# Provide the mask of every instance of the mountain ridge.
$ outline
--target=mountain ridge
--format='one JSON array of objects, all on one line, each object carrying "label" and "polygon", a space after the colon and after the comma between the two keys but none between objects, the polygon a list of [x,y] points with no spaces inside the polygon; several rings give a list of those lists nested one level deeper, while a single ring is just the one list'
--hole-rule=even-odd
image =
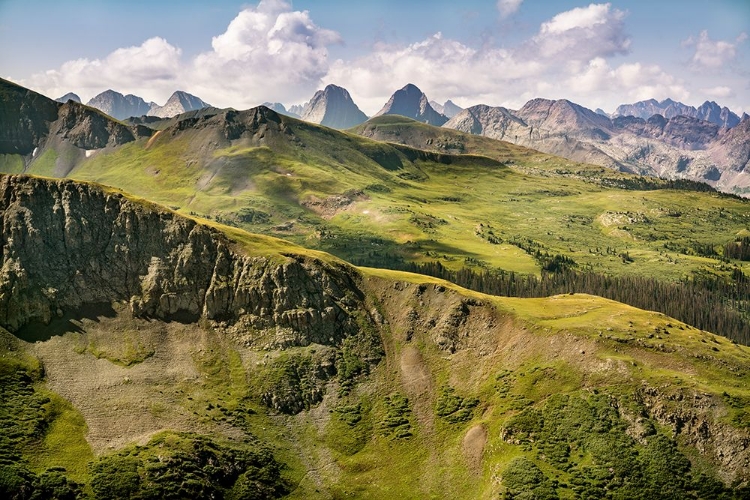
[{"label": "mountain ridge", "polygon": [[[443,126],[507,141],[577,161],[591,163],[628,172],[672,178],[683,178],[706,182],[726,192],[746,193],[750,187],[750,176],[744,175],[745,167],[750,161],[740,139],[722,142],[721,138],[733,130],[708,121],[680,114],[668,119],[659,114],[653,115],[647,120],[630,116],[608,117],[566,100],[531,99],[518,112],[499,107],[473,106],[456,115]],[[736,137],[745,129],[741,128],[731,136]]]},{"label": "mountain ridge", "polygon": [[380,116],[390,114],[402,115],[431,125],[440,126],[448,121],[447,117],[439,113],[432,108],[426,96],[419,88],[412,84],[408,84],[401,89],[396,91],[384,106],[373,116]]},{"label": "mountain ridge", "polygon": [[668,98],[660,102],[651,99],[630,104],[623,104],[618,106],[612,118],[620,116],[634,116],[647,120],[657,113],[668,119],[682,115],[710,122],[721,127],[731,128],[739,124],[741,118],[726,107],[720,107],[715,101],[706,101],[697,108]]},{"label": "mountain ridge", "polygon": [[[365,496],[391,489],[419,498],[425,494],[463,498],[529,491],[559,495],[621,493],[628,498],[639,492],[702,498],[711,493],[743,495],[747,490],[749,453],[741,408],[750,350],[656,313],[643,311],[582,293],[522,300],[468,291],[448,282],[409,273],[357,268],[331,257],[277,240],[194,220],[112,189],[74,181],[3,175],[0,180],[2,226],[13,233],[4,250],[3,325],[24,339],[26,325],[62,328],[29,344],[0,331],[4,384],[29,398],[40,393],[69,401],[66,411],[83,423],[65,430],[86,453],[81,459],[50,449],[46,461],[63,479],[78,470],[77,480],[104,498],[140,488],[198,488],[218,496],[239,490],[267,499],[291,492],[305,498],[327,498],[337,491]],[[20,456],[3,470],[28,491],[45,488],[26,460],[36,458],[23,432],[9,439]],[[239,450],[267,450],[253,465],[223,465],[225,453],[236,459],[249,456]],[[14,395],[3,402],[15,415],[32,413],[35,407]],[[60,411],[38,417],[53,438],[55,425],[68,422]],[[313,482],[305,479],[322,467],[335,470]],[[192,464],[206,454],[210,475]],[[17,429],[3,413],[3,428]],[[502,483],[478,472],[496,472]],[[134,470],[149,481],[133,481]],[[60,489],[76,486],[58,479]],[[28,378],[6,376],[21,370]],[[531,471],[534,483],[523,483]],[[260,468],[274,463],[280,470]]]},{"label": "mountain ridge", "polygon": [[346,129],[360,124],[367,120],[367,116],[363,113],[353,101],[348,91],[341,87],[329,83],[323,90],[316,92],[309,102],[305,105],[300,117],[301,119],[333,128],[340,129]]},{"label": "mountain ridge", "polygon": [[131,94],[125,95],[111,89],[109,89],[88,100],[87,105],[97,109],[119,120],[124,120],[132,117],[149,116],[156,116],[162,118],[169,118],[185,112],[197,110],[203,108],[211,106],[199,98],[186,92],[178,90],[173,93],[162,107],[153,102],[147,103],[140,97]]}]

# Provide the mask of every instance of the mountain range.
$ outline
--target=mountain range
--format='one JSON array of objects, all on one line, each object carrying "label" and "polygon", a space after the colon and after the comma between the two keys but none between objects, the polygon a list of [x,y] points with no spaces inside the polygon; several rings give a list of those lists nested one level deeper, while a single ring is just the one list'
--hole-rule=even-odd
[{"label": "mountain range", "polygon": [[[718,193],[707,184],[637,175],[566,159],[482,135],[429,124],[424,94],[410,89],[393,99],[389,110],[416,112],[419,120],[386,112],[343,132],[280,114],[264,105],[246,110],[203,108],[169,118],[145,117],[124,122],[76,102],[61,103],[0,79],[0,265],[0,496],[6,498],[581,498],[745,498],[750,490],[750,359],[747,200]],[[612,139],[614,126],[665,135],[681,147],[686,128],[707,145],[716,141],[689,117],[609,118],[568,102],[536,99],[517,111],[487,107],[482,112],[507,130],[562,137],[569,122],[583,143]],[[742,144],[742,123],[728,131],[711,124],[726,152]]]},{"label": "mountain range", "polygon": [[147,103],[141,98],[132,94],[124,95],[110,89],[99,94],[88,101],[86,105],[95,108],[119,120],[124,120],[131,117],[154,116],[165,118],[175,116],[185,112],[211,107],[199,98],[182,91],[175,91],[166,102],[164,106],[160,106],[153,102]]},{"label": "mountain range", "polygon": [[[619,106],[611,116],[601,110],[593,111],[566,100],[533,99],[518,110],[482,105],[473,106],[464,110],[449,100],[442,105],[432,101],[416,86],[409,84],[396,92],[375,116],[397,114],[436,126],[442,126],[511,142],[577,161],[586,162],[644,175],[689,179],[707,183],[724,191],[740,194],[750,193],[750,178],[744,172],[750,158],[746,152],[747,131],[746,114],[741,118],[727,108],[708,101],[697,108],[668,99],[659,102],[653,99]],[[338,129],[346,129],[363,123],[368,118],[355,104],[346,89],[329,84],[305,104],[292,106],[287,110],[282,103],[263,103],[279,113]],[[168,117],[208,107],[201,99],[181,91],[176,91],[162,107],[133,95],[125,95],[109,90],[90,100],[88,104],[118,119],[141,115]],[[59,99],[77,98],[73,93]]]},{"label": "mountain range", "polygon": [[741,118],[726,107],[721,107],[713,101],[706,101],[698,108],[668,99],[659,102],[653,99],[630,104],[619,105],[612,117],[615,118],[621,116],[633,116],[647,120],[657,113],[668,119],[678,116],[687,116],[712,123],[720,127],[732,128],[740,123]]},{"label": "mountain range", "polygon": [[517,111],[499,107],[473,106],[454,116],[445,127],[507,141],[581,162],[591,163],[625,171],[668,178],[684,178],[707,183],[724,191],[741,194],[750,191],[750,176],[745,171],[750,159],[747,146],[749,140],[750,120],[745,119],[733,128],[720,127],[713,123],[680,114],[669,119],[655,114],[648,119],[629,116],[622,116],[612,119],[566,100],[533,99]]}]

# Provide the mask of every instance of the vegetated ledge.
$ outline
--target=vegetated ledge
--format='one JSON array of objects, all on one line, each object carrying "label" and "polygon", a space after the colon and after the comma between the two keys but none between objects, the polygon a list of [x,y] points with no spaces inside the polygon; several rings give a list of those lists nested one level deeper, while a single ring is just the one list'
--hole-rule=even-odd
[{"label": "vegetated ledge", "polygon": [[[15,333],[26,325],[53,321],[102,303],[128,302],[134,316],[166,320],[195,321],[201,318],[238,326],[249,332],[283,332],[283,342],[296,345],[336,343],[359,329],[350,312],[358,309],[363,298],[354,268],[269,238],[253,238],[239,231],[235,242],[223,232],[160,207],[91,184],[22,176],[1,176],[0,181],[0,215],[2,219],[2,275],[0,279],[0,325]],[[285,248],[291,252],[284,255],[279,251]]]}]

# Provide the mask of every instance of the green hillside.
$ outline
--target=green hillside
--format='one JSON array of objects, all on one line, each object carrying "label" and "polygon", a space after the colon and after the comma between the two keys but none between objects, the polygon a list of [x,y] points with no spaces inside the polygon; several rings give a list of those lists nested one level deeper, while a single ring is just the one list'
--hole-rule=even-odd
[{"label": "green hillside", "polygon": [[[39,324],[13,334],[0,330],[2,392],[0,407],[0,492],[31,492],[39,498],[89,496],[97,498],[346,498],[605,498],[744,498],[750,478],[747,461],[750,349],[662,315],[584,294],[525,299],[488,296],[437,279],[396,271],[353,267],[331,256],[212,223],[212,236],[255,265],[278,267],[293,280],[290,264],[302,262],[310,272],[302,302],[315,300],[317,282],[341,296],[343,315],[355,321],[357,328],[339,339],[304,340],[304,326],[256,330],[239,319],[173,321],[135,315],[129,301],[113,302],[109,312],[51,321],[49,332]],[[109,190],[102,195],[135,218],[126,226],[111,229],[101,213],[85,212],[91,231],[110,230],[136,245],[139,237],[156,232],[164,241],[149,240],[148,245],[178,252],[180,265],[162,276],[161,288],[168,297],[170,278],[181,284],[181,273],[201,262],[198,227],[155,205]],[[62,255],[37,256],[49,246],[28,236],[45,213],[32,210],[18,237],[29,258],[68,259],[87,248],[64,249]],[[66,197],[71,215],[99,197],[97,186],[65,187],[82,195]],[[16,208],[44,206],[40,186],[26,196],[16,196],[3,217],[12,218]],[[242,273],[261,292],[278,286],[257,273]],[[192,228],[189,246],[172,239],[180,232],[175,224]],[[109,261],[101,254],[92,254],[93,267]],[[33,286],[19,284],[16,293],[34,293]],[[304,310],[304,303],[288,303],[286,311]],[[47,285],[62,290],[66,284],[51,282]],[[223,283],[230,275],[213,277]]]},{"label": "green hillside", "polygon": [[[642,307],[655,308],[743,342],[748,342],[746,304],[750,296],[744,252],[750,206],[742,199],[712,192],[704,185],[644,178],[579,164],[498,141],[433,127],[400,117],[378,117],[353,131],[403,142],[410,145],[381,142],[299,121],[260,107],[249,111],[210,110],[156,123],[160,129],[152,137],[94,151],[69,173],[70,177],[114,186],[166,205],[182,213],[289,240],[305,247],[322,250],[359,265],[415,270],[450,278],[451,274],[431,272],[436,262],[452,273],[466,268],[476,274],[502,272],[541,277],[554,270],[591,274],[578,282],[602,281],[606,276],[626,280],[611,288],[568,285],[569,279],[556,278],[548,293],[572,291],[597,293]],[[681,303],[663,307],[639,293],[631,278],[666,283],[688,288],[684,301],[682,292],[666,294]],[[32,158],[25,172],[51,176],[60,160],[53,145]],[[717,311],[707,320],[677,313],[678,308]],[[18,172],[18,161],[10,154],[0,167]],[[472,286],[474,277],[461,283],[488,292],[493,288]]]}]

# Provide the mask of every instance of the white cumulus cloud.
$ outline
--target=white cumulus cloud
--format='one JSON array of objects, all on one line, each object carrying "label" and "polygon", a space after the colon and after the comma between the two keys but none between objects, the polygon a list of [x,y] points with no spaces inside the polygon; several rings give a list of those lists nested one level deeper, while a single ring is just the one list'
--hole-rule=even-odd
[{"label": "white cumulus cloud", "polygon": [[312,21],[308,11],[292,11],[289,4],[280,0],[263,0],[254,8],[246,8],[229,25],[225,33],[213,38],[212,43],[213,50],[197,56],[191,65],[189,71],[194,87],[206,101],[223,106],[249,107],[264,101],[278,101],[293,102],[307,98],[320,86],[321,79],[329,70],[327,47],[332,44],[341,43],[342,39],[336,32],[319,27]]},{"label": "white cumulus cloud", "polygon": [[321,79],[329,70],[327,46],[343,41],[336,32],[316,26],[307,11],[294,11],[288,2],[280,0],[261,0],[257,6],[244,9],[229,24],[225,32],[212,38],[212,48],[189,61],[183,60],[181,50],[159,37],[148,39],[139,46],[117,49],[102,59],[79,59],[66,62],[60,68],[35,75],[26,84],[53,97],[75,90],[85,100],[109,88],[125,93],[131,93],[162,103],[177,89],[186,90],[217,106],[247,108],[265,101],[296,101],[306,98],[320,86]]},{"label": "white cumulus cloud", "polygon": [[[591,96],[582,94],[576,87],[561,87],[560,81],[574,81],[570,78],[585,70],[591,61],[605,59],[628,51],[630,41],[624,29],[625,12],[613,8],[608,4],[593,4],[561,13],[541,25],[536,35],[517,47],[501,48],[489,46],[474,48],[444,37],[438,33],[420,42],[402,46],[379,44],[369,54],[351,61],[336,60],[324,80],[328,83],[335,83],[346,87],[363,110],[370,114],[376,113],[391,93],[407,83],[415,83],[432,99],[441,101],[449,98],[465,106],[482,102],[519,108],[527,99],[542,95],[555,98],[581,96],[588,102]],[[597,86],[597,92],[603,94],[607,91],[605,86]]]},{"label": "white cumulus cloud", "polygon": [[174,90],[179,81],[181,50],[158,36],[147,40],[138,46],[117,49],[104,58],[91,60],[84,58],[69,61],[62,64],[60,68],[33,75],[29,82],[23,82],[53,97],[58,97],[72,90],[85,99],[109,88],[118,89],[126,93],[144,94],[165,100]]},{"label": "white cumulus cloud", "polygon": [[707,31],[703,30],[696,40],[692,37],[684,41],[682,45],[689,46],[695,46],[695,52],[691,59],[693,66],[697,69],[703,68],[716,69],[724,67],[726,64],[735,59],[738,46],[748,38],[747,34],[743,32],[733,41],[712,40],[709,36]]},{"label": "white cumulus cloud", "polygon": [[576,8],[558,14],[548,21],[542,24],[538,33],[527,47],[527,54],[536,54],[548,58],[565,58],[571,60],[587,61],[597,57],[608,57],[629,52],[630,40],[625,31],[624,24],[626,13],[617,9],[612,9],[610,3],[604,4],[591,4],[587,7]]},{"label": "white cumulus cloud", "polygon": [[715,98],[726,98],[733,97],[736,95],[732,88],[727,86],[716,86],[714,87],[704,88],[700,89],[702,93],[710,97]]}]

